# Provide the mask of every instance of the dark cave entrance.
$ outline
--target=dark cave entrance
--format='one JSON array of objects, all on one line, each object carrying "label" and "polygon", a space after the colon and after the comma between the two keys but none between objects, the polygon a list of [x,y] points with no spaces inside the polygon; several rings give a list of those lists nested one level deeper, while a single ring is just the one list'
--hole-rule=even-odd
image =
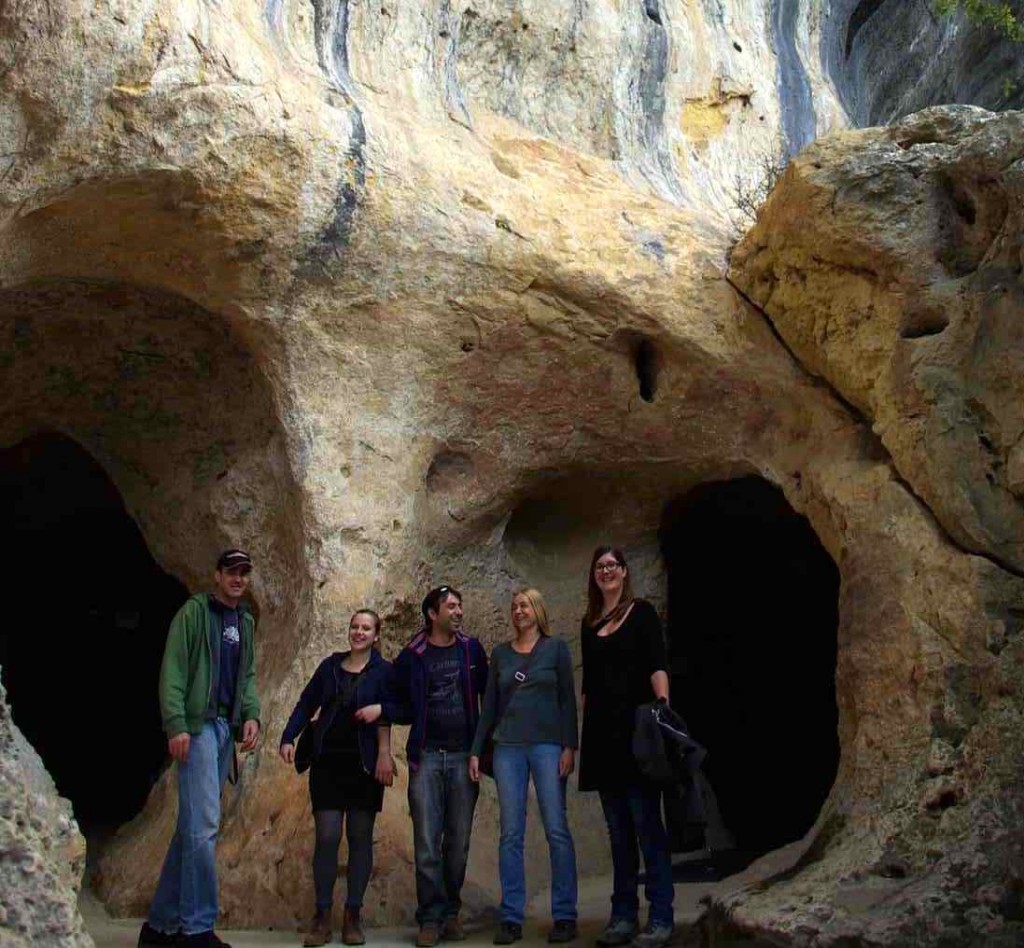
[{"label": "dark cave entrance", "polygon": [[84,833],[101,835],[138,814],[167,757],[157,699],[157,680],[169,621],[187,596],[184,586],[155,563],[135,522],[128,516],[117,488],[96,461],[71,438],[49,433],[36,435],[0,452],[0,526],[7,550],[6,580],[8,614],[0,630],[0,666],[14,721],[40,755],[61,794],[69,798]]},{"label": "dark cave entrance", "polygon": [[687,721],[694,737],[708,749],[705,771],[716,793],[724,824],[735,838],[734,865],[800,838],[813,825],[835,779],[839,757],[835,687],[839,572],[806,519],[793,511],[780,490],[758,476],[701,485],[665,507],[659,539],[668,581],[668,634],[673,704]]}]

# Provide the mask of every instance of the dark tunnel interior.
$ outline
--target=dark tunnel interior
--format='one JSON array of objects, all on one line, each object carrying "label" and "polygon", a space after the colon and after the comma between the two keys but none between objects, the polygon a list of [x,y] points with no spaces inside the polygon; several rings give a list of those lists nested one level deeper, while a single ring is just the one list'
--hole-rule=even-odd
[{"label": "dark tunnel interior", "polygon": [[7,548],[6,583],[10,613],[0,630],[0,666],[14,721],[41,756],[60,793],[71,799],[76,817],[86,833],[104,832],[132,818],[141,808],[166,759],[156,688],[168,622],[187,596],[184,586],[157,566],[112,481],[96,461],[72,439],[45,432],[0,451],[0,524]]},{"label": "dark tunnel interior", "polygon": [[814,823],[835,779],[839,757],[835,683],[839,572],[806,519],[794,512],[779,489],[757,476],[701,485],[665,507],[659,540],[668,580],[668,641],[672,679],[672,704],[688,722],[692,735],[709,751],[703,768],[717,798],[723,822],[736,841],[732,860],[735,865],[801,837]]}]

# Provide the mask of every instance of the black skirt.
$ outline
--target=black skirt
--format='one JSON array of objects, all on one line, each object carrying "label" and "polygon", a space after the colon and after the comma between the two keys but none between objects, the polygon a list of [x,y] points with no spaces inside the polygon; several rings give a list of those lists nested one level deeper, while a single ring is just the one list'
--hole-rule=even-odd
[{"label": "black skirt", "polygon": [[358,754],[323,754],[311,764],[309,784],[313,811],[362,809],[380,812],[382,808],[384,788],[375,778],[365,772]]}]

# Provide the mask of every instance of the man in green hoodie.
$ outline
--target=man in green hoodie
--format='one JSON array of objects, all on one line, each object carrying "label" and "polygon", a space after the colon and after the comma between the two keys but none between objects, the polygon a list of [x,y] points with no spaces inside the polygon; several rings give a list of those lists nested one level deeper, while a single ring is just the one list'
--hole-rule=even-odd
[{"label": "man in green hoodie", "polygon": [[246,552],[233,548],[222,553],[216,564],[213,593],[193,595],[172,619],[162,662],[159,689],[162,716],[170,755],[177,762],[179,806],[176,831],[168,851],[147,921],[140,932],[138,947],[180,945],[198,948],[229,948],[213,931],[218,912],[215,849],[220,817],[220,796],[234,754],[233,741],[239,741],[244,752],[255,748],[259,735],[259,704],[255,687],[254,619],[242,601],[249,586],[252,561]]}]

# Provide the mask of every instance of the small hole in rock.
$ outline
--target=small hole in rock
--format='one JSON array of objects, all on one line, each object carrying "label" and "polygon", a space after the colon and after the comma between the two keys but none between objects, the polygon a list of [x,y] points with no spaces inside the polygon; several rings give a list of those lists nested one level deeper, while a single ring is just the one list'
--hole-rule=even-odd
[{"label": "small hole in rock", "polygon": [[658,371],[658,354],[654,345],[649,339],[641,339],[636,345],[634,353],[634,366],[638,383],[640,397],[646,402],[653,402],[657,391]]},{"label": "small hole in rock", "polygon": [[743,51],[742,47],[739,43],[734,41],[732,45],[736,51],[741,52]]}]

